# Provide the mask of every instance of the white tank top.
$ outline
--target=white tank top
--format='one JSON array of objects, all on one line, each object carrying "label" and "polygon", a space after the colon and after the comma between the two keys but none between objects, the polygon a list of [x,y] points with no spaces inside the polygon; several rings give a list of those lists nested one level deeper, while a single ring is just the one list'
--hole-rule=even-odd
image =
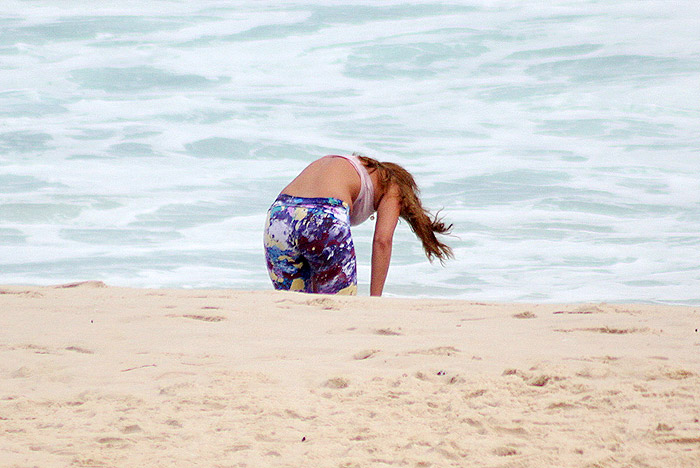
[{"label": "white tank top", "polygon": [[323,156],[326,157],[340,157],[346,159],[353,165],[360,177],[361,181],[361,186],[360,193],[354,201],[350,215],[350,224],[353,226],[358,225],[365,221],[369,216],[375,212],[374,205],[374,187],[370,176],[367,170],[358,157],[354,156],[334,155]]}]

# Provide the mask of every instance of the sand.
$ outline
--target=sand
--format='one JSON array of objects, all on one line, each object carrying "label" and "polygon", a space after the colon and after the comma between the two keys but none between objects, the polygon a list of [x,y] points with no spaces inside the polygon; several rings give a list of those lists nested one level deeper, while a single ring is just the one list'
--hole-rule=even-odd
[{"label": "sand", "polygon": [[52,287],[0,286],[0,467],[384,467],[700,467],[700,308],[609,304],[502,304],[444,300],[315,296],[291,293],[218,290],[144,290],[108,287],[98,281]]}]

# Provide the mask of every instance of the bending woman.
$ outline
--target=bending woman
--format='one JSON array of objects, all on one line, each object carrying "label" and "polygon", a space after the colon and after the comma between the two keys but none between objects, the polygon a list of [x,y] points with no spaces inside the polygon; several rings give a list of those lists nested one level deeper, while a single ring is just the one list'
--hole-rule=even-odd
[{"label": "bending woman", "polygon": [[375,211],[377,216],[372,245],[370,295],[379,297],[382,293],[390,264],[393,236],[399,217],[405,219],[422,243],[429,261],[436,257],[442,262],[453,256],[451,248],[437,239],[435,234],[448,234],[452,228],[424,209],[418,196],[419,191],[411,174],[399,165],[354,154],[350,156],[329,155],[312,162],[283,190],[269,209],[265,228],[264,241],[268,270],[275,289],[328,294],[357,294],[356,260],[350,227],[362,223]]}]

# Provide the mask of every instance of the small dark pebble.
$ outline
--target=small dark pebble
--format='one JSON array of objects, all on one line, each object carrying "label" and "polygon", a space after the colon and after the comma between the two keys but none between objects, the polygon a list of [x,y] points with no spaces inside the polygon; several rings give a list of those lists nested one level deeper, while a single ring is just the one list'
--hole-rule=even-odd
[{"label": "small dark pebble", "polygon": [[447,373],[444,371],[438,371],[437,375],[444,375]]},{"label": "small dark pebble", "polygon": [[306,441],[306,437],[304,437],[306,436],[302,437],[301,441],[304,442]]}]

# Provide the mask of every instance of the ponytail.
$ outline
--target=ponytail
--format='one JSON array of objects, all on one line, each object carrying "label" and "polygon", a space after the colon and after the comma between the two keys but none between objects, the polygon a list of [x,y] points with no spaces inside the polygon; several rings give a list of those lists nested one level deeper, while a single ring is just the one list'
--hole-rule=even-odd
[{"label": "ponytail", "polygon": [[436,256],[442,263],[449,258],[454,258],[453,250],[449,246],[437,239],[436,234],[450,234],[453,224],[447,225],[437,214],[433,215],[423,207],[419,196],[420,192],[412,175],[398,164],[387,162],[381,162],[365,156],[353,154],[358,157],[366,168],[371,171],[378,171],[380,188],[384,194],[392,183],[398,188],[401,207],[400,217],[407,221],[413,233],[420,239],[427,258],[432,262]]}]

